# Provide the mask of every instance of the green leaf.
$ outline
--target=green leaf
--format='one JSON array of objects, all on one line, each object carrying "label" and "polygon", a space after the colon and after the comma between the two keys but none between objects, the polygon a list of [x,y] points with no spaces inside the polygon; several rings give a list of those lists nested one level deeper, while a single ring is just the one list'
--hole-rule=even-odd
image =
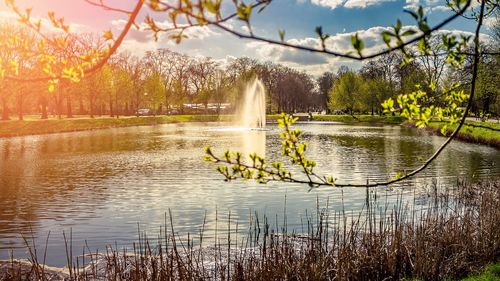
[{"label": "green leaf", "polygon": [[440,130],[441,134],[444,136],[446,136],[447,130],[448,129],[447,125],[443,125]]},{"label": "green leaf", "polygon": [[108,31],[105,31],[103,36],[106,41],[108,41],[113,40],[114,36],[111,30],[106,30]]},{"label": "green leaf", "polygon": [[237,9],[237,15],[241,21],[242,20],[248,22],[250,19],[252,8],[254,6],[250,5],[247,5],[241,2]]},{"label": "green leaf", "polygon": [[411,10],[405,10],[403,11],[409,14],[416,20],[418,20],[418,16],[416,12]]},{"label": "green leaf", "polygon": [[285,30],[280,30],[278,31],[280,38],[281,42],[284,42],[285,36]]},{"label": "green leaf", "polygon": [[315,29],[315,31],[321,39],[323,36],[322,26],[317,26]]},{"label": "green leaf", "polygon": [[397,35],[401,29],[402,25],[401,21],[398,19],[395,26],[394,26],[396,33]]},{"label": "green leaf", "polygon": [[424,14],[423,7],[421,6],[419,6],[418,11],[419,18],[423,18]]},{"label": "green leaf", "polygon": [[357,51],[360,56],[361,56],[361,52],[364,48],[364,43],[363,41],[359,39],[357,32],[355,35],[351,36],[351,41],[353,46]]},{"label": "green leaf", "polygon": [[409,30],[408,30],[404,32],[403,32],[402,36],[409,36],[413,35],[417,33],[415,30],[411,29]]},{"label": "green leaf", "polygon": [[388,31],[383,31],[382,33],[383,41],[387,44],[385,45],[389,46],[391,40],[391,37],[395,36],[394,35],[394,34]]},{"label": "green leaf", "polygon": [[422,22],[419,23],[419,28],[422,32],[427,33],[430,31],[430,27],[428,26],[427,22],[422,21]]}]

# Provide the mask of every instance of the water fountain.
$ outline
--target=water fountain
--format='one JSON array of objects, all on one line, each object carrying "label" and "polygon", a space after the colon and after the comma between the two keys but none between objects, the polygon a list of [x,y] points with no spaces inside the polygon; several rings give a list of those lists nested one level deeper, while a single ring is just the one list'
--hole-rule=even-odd
[{"label": "water fountain", "polygon": [[266,132],[265,128],[266,124],[266,107],[265,88],[262,82],[257,78],[247,84],[245,91],[243,94],[243,102],[236,113],[236,117],[234,121],[234,126],[228,127],[220,127],[214,130],[219,131],[233,132],[241,136],[241,142],[238,150],[244,155],[247,156],[251,153],[256,153],[261,156],[265,156],[266,148]]},{"label": "water fountain", "polygon": [[244,102],[241,110],[239,116],[239,125],[244,128],[261,129],[265,128],[266,122],[266,109],[265,88],[262,82],[257,78],[248,84],[246,90],[244,94]]}]

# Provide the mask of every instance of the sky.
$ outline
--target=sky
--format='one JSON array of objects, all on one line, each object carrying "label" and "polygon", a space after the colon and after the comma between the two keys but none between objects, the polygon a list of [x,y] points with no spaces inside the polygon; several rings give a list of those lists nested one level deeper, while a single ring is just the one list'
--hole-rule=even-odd
[{"label": "sky", "polygon": [[[416,9],[420,4],[426,8],[431,26],[452,15],[444,0],[274,0],[262,13],[252,15],[251,21],[254,33],[268,38],[279,39],[278,30],[286,30],[286,41],[316,47],[318,43],[314,30],[316,26],[322,26],[325,33],[331,34],[331,38],[327,40],[327,46],[333,50],[344,52],[351,50],[351,35],[357,32],[365,42],[367,54],[385,47],[379,32],[389,29],[400,18],[404,26],[413,25],[414,21],[408,14],[404,13],[404,9]],[[167,48],[194,56],[208,56],[224,63],[236,57],[246,56],[263,61],[272,61],[302,70],[316,77],[325,71],[335,71],[342,65],[358,69],[362,63],[329,56],[280,47],[250,40],[239,39],[217,28],[202,27],[190,30],[188,34],[189,38],[178,45],[166,36],[162,36],[158,42],[153,41],[151,32],[132,30],[120,49],[141,56],[147,51],[159,48]],[[127,18],[124,14],[102,10],[101,8],[92,6],[83,0],[16,0],[17,5],[22,8],[33,7],[33,17],[45,16],[48,11],[54,11],[58,17],[64,17],[67,23],[72,23],[72,29],[76,32],[91,32],[100,33],[111,28],[117,35]],[[445,27],[444,30],[469,34],[475,30],[474,22],[463,18],[459,18]],[[108,5],[131,10],[135,1],[115,0],[104,0]],[[1,0],[0,9],[0,19],[4,21],[15,20]],[[152,13],[146,7],[141,14],[140,19],[149,14],[159,21],[167,23],[167,16]],[[231,28],[241,31],[245,30],[244,23],[236,19],[228,23]],[[231,0],[223,0],[223,11],[230,11],[232,7]],[[487,37],[488,31],[487,26],[482,31]]]}]

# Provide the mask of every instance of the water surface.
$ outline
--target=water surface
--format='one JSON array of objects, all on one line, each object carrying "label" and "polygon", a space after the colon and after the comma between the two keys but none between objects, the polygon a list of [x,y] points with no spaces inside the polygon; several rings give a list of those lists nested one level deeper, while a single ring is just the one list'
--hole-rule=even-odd
[{"label": "water surface", "polygon": [[[271,224],[281,220],[286,207],[288,226],[299,230],[307,212],[315,211],[318,203],[323,207],[327,201],[332,211],[342,210],[341,190],[328,188],[316,189],[309,192],[307,186],[290,184],[277,184],[259,185],[252,182],[240,182],[224,183],[211,164],[203,162],[203,146],[211,145],[220,153],[226,148],[258,152],[274,159],[280,159],[279,132],[274,125],[268,125],[269,131],[250,131],[236,130],[220,123],[191,123],[143,127],[119,128],[94,131],[0,139],[0,259],[8,258],[10,248],[19,256],[26,256],[21,235],[34,236],[36,244],[42,250],[50,230],[48,260],[50,265],[64,265],[66,261],[62,232],[71,233],[75,252],[80,253],[85,243],[93,250],[103,250],[109,244],[128,246],[138,238],[138,227],[154,237],[165,222],[165,214],[171,209],[178,233],[197,233],[206,219],[207,237],[216,228],[226,228],[224,222],[229,212],[233,223],[243,229],[254,212],[272,217]],[[296,125],[306,132],[305,137],[310,143],[309,155],[318,162],[318,171],[330,174],[344,182],[361,183],[387,179],[388,175],[414,168],[440,146],[444,138],[425,135],[414,130],[393,126],[386,126],[303,123]],[[399,191],[424,192],[436,185],[452,185],[458,177],[473,180],[500,176],[500,151],[489,147],[459,142],[454,142],[417,180],[388,189],[379,189],[378,192],[396,196]],[[365,189],[343,189],[345,209],[360,210],[365,202]]]}]

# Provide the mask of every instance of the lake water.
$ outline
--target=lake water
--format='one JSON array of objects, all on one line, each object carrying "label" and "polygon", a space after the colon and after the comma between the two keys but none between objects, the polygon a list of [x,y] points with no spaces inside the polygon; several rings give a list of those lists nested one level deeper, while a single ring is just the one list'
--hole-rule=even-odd
[{"label": "lake water", "polygon": [[[136,127],[0,139],[0,259],[7,259],[12,249],[16,257],[26,257],[22,236],[34,236],[39,252],[43,250],[48,233],[48,264],[61,266],[66,263],[62,232],[72,232],[73,251],[80,254],[86,242],[90,249],[105,250],[106,245],[130,246],[138,237],[138,227],[154,238],[165,221],[165,214],[171,209],[176,230],[182,234],[198,232],[205,218],[208,237],[216,227],[223,228],[229,211],[233,222],[243,230],[254,212],[280,221],[286,209],[288,228],[300,230],[304,217],[327,203],[332,211],[342,209],[341,191],[346,210],[360,210],[364,204],[366,190],[321,188],[310,191],[304,185],[275,183],[262,185],[251,182],[224,182],[212,164],[203,162],[204,146],[211,145],[217,153],[229,148],[245,151],[257,151],[273,159],[280,159],[279,132],[275,125],[269,125],[267,131],[242,131],[217,123],[191,123],[143,127]],[[318,162],[318,171],[332,175],[342,182],[364,183],[370,181],[383,180],[399,171],[409,170],[417,166],[443,142],[444,138],[426,135],[413,129],[391,126],[356,125],[313,123],[301,123],[296,126],[306,132],[305,137],[310,143],[309,155]],[[418,178],[410,182],[390,188],[381,188],[376,191],[396,198],[399,193],[425,192],[436,185],[441,186],[452,185],[460,178],[471,180],[500,176],[500,151],[489,147],[459,142],[453,142],[436,161]]]}]

